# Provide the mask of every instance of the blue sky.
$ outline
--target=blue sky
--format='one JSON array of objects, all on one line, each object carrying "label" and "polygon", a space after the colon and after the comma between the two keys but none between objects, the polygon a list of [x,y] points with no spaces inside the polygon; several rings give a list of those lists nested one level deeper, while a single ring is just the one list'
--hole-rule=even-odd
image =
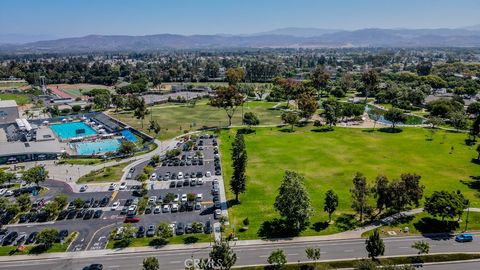
[{"label": "blue sky", "polygon": [[457,27],[480,24],[480,0],[317,0],[139,0],[2,0],[0,4],[0,34],[45,35],[59,37],[78,36],[90,34],[120,34],[137,35],[167,33],[190,34],[211,34],[220,33],[235,34],[260,32],[283,27],[309,27],[343,29],[356,29],[372,27],[387,28],[424,28]]}]

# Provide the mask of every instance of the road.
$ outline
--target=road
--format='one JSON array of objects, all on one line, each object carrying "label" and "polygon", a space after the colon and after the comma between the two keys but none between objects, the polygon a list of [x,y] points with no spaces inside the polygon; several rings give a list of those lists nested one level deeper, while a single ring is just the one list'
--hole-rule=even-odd
[{"label": "road", "polygon": [[[8,260],[15,260],[15,257],[5,258],[0,258],[0,269],[44,270],[79,269],[92,263],[102,263],[105,269],[140,269],[143,259],[147,256],[154,256],[159,259],[160,264],[166,269],[184,269],[185,261],[207,257],[210,249],[207,243],[196,247],[179,246],[175,249],[169,248],[157,249],[141,249],[134,252],[128,250],[120,251],[87,251],[79,253],[67,253],[55,255],[51,254],[49,259],[36,260],[26,260],[24,256],[19,257],[18,261],[5,261]],[[303,261],[307,260],[305,253],[305,247],[321,247],[321,260],[360,258],[366,257],[365,244],[364,239],[353,239],[351,240],[335,240],[304,242],[267,242],[250,244],[246,241],[233,244],[233,248],[238,257],[236,266],[242,266],[258,264],[265,264],[268,256],[275,249],[283,249],[289,262]],[[413,255],[417,252],[410,247],[415,241],[424,240],[430,243],[430,253],[469,252],[478,252],[480,248],[480,241],[475,241],[471,243],[456,243],[452,238],[425,238],[420,236],[416,237],[388,238],[384,239],[386,248],[386,256],[405,255]],[[469,269],[462,266],[478,269],[479,263],[462,264],[460,268],[453,268],[452,264],[448,265],[429,266],[425,269]]]}]

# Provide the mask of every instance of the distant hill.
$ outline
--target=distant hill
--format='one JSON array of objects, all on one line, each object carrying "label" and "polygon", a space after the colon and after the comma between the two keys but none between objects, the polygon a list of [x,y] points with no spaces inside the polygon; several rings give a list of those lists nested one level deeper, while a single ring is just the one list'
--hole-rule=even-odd
[{"label": "distant hill", "polygon": [[474,28],[444,29],[380,29],[374,28],[351,31],[333,30],[310,28],[289,28],[279,29],[268,32],[249,35],[193,35],[189,36],[170,34],[164,34],[140,36],[114,35],[92,35],[81,37],[32,42],[23,44],[0,45],[0,51],[6,53],[13,52],[17,53],[44,52],[88,52],[111,51],[141,51],[171,49],[220,48],[263,48],[267,47],[304,48],[347,47],[480,47],[480,31]]}]

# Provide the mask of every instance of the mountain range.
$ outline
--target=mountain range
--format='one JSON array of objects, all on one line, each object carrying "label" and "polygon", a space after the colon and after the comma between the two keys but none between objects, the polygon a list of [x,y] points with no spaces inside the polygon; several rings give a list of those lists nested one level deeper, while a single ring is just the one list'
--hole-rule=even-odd
[{"label": "mountain range", "polygon": [[285,28],[248,35],[187,35],[163,34],[139,36],[119,35],[88,35],[88,36],[39,41],[20,44],[0,44],[0,52],[28,53],[55,52],[89,52],[112,51],[146,51],[170,49],[197,49],[220,48],[332,48],[359,47],[480,47],[480,25],[462,28],[416,29],[388,29],[372,28],[349,31],[343,30],[311,28]]}]

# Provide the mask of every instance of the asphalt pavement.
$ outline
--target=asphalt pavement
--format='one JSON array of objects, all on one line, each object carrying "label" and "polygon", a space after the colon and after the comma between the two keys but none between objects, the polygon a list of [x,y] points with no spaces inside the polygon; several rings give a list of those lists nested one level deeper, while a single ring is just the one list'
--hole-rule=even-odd
[{"label": "asphalt pavement", "polygon": [[[143,250],[136,252],[124,250],[94,252],[90,251],[76,254],[68,253],[41,260],[31,260],[5,261],[6,259],[15,260],[15,257],[5,258],[0,258],[0,269],[48,270],[63,269],[81,269],[85,266],[94,263],[100,263],[104,265],[104,269],[141,269],[142,260],[149,255],[157,258],[164,269],[184,269],[186,265],[196,259],[207,257],[211,249],[207,243],[198,248],[194,246],[174,249],[166,248]],[[282,249],[290,262],[306,261],[305,247],[319,247],[321,251],[321,260],[350,259],[358,259],[367,257],[364,239],[317,241],[307,242],[285,242],[277,243],[273,241],[266,241],[262,244],[250,244],[246,241],[231,244],[238,258],[236,266],[243,266],[261,264],[266,264],[267,258],[274,249]],[[385,243],[386,256],[407,255],[413,255],[417,252],[410,247],[415,241],[424,240],[430,244],[430,253],[473,252],[480,250],[480,240],[469,243],[457,243],[451,238],[426,238],[420,237],[400,237],[384,239]],[[424,269],[478,269],[479,262],[431,266]]]}]

